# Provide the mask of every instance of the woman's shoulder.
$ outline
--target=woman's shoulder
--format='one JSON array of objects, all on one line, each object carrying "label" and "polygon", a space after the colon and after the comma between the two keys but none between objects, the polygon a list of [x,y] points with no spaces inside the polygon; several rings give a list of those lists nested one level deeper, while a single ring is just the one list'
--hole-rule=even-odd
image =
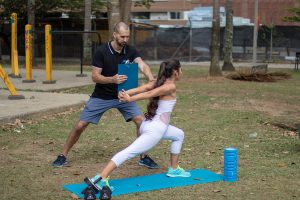
[{"label": "woman's shoulder", "polygon": [[176,84],[173,82],[166,82],[162,85],[164,85],[170,88],[171,89],[176,89]]}]

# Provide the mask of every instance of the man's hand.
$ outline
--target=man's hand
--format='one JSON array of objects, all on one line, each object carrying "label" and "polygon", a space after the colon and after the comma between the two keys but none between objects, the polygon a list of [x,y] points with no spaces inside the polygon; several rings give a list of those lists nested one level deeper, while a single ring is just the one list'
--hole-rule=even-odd
[{"label": "man's hand", "polygon": [[127,80],[127,76],[125,75],[119,75],[117,74],[112,77],[113,79],[113,83],[118,84],[120,84],[126,81]]}]

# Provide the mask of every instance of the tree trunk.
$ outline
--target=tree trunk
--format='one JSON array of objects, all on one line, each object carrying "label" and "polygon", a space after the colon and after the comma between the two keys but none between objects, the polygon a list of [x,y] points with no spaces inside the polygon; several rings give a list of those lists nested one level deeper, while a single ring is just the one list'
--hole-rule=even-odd
[{"label": "tree trunk", "polygon": [[222,73],[219,66],[219,61],[220,37],[220,7],[219,0],[214,0],[213,3],[213,15],[212,28],[211,47],[211,62],[209,71],[209,75],[212,76],[222,76]]},{"label": "tree trunk", "polygon": [[[91,49],[92,44],[91,39],[91,34],[89,33],[84,33],[83,38],[83,64],[87,65],[91,64],[92,52],[92,47]],[[91,0],[86,0],[84,1],[85,5],[85,9],[84,26],[84,31],[91,31]]]},{"label": "tree trunk", "polygon": [[224,62],[222,68],[223,71],[235,71],[235,68],[233,67],[232,60],[233,39],[233,7],[232,9],[233,0],[227,0],[226,3],[226,18],[225,37],[225,44],[223,49],[224,57]]},{"label": "tree trunk", "polygon": [[120,21],[120,17],[119,0],[110,0],[108,1],[107,2],[108,17],[109,31],[109,40],[111,40],[112,39],[113,29],[115,25],[116,24]]},{"label": "tree trunk", "polygon": [[32,54],[32,64],[33,66],[37,66],[36,60],[35,57],[35,40],[36,36],[35,31],[35,0],[28,0],[27,3],[27,8],[28,20],[28,24],[30,24],[32,28],[32,44],[31,48]]},{"label": "tree trunk", "polygon": [[130,21],[131,14],[131,10],[132,0],[119,0],[120,10],[120,21],[122,21],[129,25]]}]

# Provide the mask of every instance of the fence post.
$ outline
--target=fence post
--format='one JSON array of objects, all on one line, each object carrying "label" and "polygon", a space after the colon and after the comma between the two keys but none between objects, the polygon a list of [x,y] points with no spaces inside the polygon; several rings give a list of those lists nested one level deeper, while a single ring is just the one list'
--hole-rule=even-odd
[{"label": "fence post", "polygon": [[76,77],[85,77],[88,75],[84,74],[83,73],[83,61],[84,47],[84,43],[83,43],[84,41],[83,36],[84,38],[84,34],[85,33],[81,34],[81,40],[80,44],[81,42],[80,55],[80,74],[76,74]]},{"label": "fence post", "polygon": [[32,26],[28,24],[25,27],[25,46],[26,70],[26,79],[21,82],[25,83],[31,83],[36,81],[34,80],[32,80]]},{"label": "fence post", "polygon": [[190,39],[190,43],[189,48],[190,46],[189,53],[189,61],[191,64],[192,60],[192,47],[193,49],[192,44],[193,46],[192,41],[192,34],[193,36],[192,32],[192,28],[191,26],[189,31]]},{"label": "fence post", "polygon": [[53,84],[57,82],[54,80],[52,80],[52,32],[51,25],[46,25],[45,28],[45,51],[46,69],[46,81],[43,81],[44,84]]}]

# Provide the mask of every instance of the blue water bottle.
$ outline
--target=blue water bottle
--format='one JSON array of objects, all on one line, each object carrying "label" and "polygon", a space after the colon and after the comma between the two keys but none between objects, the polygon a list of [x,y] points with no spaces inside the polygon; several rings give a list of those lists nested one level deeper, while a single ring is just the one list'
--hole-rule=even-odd
[{"label": "blue water bottle", "polygon": [[235,148],[230,147],[224,149],[224,181],[230,182],[234,182],[237,181],[238,165],[238,150]]}]

